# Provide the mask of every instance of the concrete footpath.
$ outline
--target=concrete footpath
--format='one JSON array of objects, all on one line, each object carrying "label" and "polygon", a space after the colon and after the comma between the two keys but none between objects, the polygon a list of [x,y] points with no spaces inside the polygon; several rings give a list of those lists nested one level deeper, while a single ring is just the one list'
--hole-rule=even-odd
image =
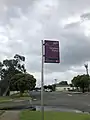
[{"label": "concrete footpath", "polygon": [[0,116],[0,120],[19,120],[19,115],[20,111],[7,111],[2,115]]}]

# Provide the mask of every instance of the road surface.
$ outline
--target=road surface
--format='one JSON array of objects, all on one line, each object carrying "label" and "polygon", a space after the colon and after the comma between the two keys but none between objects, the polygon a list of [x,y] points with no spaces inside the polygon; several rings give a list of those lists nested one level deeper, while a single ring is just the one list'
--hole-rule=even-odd
[{"label": "road surface", "polygon": [[[90,112],[90,93],[88,94],[73,94],[69,93],[57,92],[44,92],[44,105],[47,106],[63,107],[72,109],[76,109],[82,111]],[[36,99],[32,101],[33,105],[40,105],[41,102],[40,97],[40,92],[32,92],[31,94],[34,99]]]}]

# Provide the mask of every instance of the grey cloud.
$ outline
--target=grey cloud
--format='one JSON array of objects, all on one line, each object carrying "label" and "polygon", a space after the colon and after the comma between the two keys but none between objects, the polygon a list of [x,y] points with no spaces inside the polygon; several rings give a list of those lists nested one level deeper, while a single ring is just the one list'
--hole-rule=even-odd
[{"label": "grey cloud", "polygon": [[[41,71],[41,40],[45,38],[52,39],[56,39],[60,40],[60,49],[61,63],[59,64],[46,64],[45,67],[45,73],[50,76],[49,77],[51,81],[49,81],[50,83],[55,76],[55,75],[59,78],[59,72],[61,73],[60,75],[65,76],[67,76],[60,79],[66,79],[71,74],[72,77],[72,72],[63,74],[62,73],[71,69],[72,69],[72,66],[76,67],[81,65],[85,62],[90,60],[90,54],[89,56],[90,46],[89,37],[84,36],[84,31],[80,25],[80,22],[76,22],[74,23],[68,24],[63,28],[61,24],[62,20],[74,15],[80,15],[82,20],[83,16],[84,18],[89,17],[89,13],[85,15],[85,11],[90,8],[90,0],[49,0],[51,1],[45,0],[40,0],[36,1],[30,0],[8,0],[1,3],[7,6],[7,10],[6,11],[2,10],[0,13],[4,14],[3,15],[2,19],[0,19],[1,23],[3,20],[3,23],[8,24],[9,28],[7,31],[2,34],[9,38],[8,40],[8,44],[4,43],[6,48],[6,52],[3,53],[3,48],[2,49],[3,56],[13,56],[13,54],[17,53],[22,54],[26,56],[26,64],[28,71],[33,72],[37,72],[36,73]],[[58,75],[56,75],[56,72],[57,72]],[[7,52],[8,48],[9,52]],[[3,26],[6,27],[5,25]],[[74,74],[74,69],[73,72]]]},{"label": "grey cloud", "polygon": [[69,43],[66,47],[66,49],[64,53],[62,54],[64,54],[63,57],[63,62],[64,60],[63,64],[67,64],[72,65],[73,64],[74,65],[78,65],[84,63],[85,61],[89,61],[90,59],[89,50],[90,52],[90,41],[89,43],[88,39],[86,39],[83,35],[82,37],[78,36],[74,36],[74,34],[71,38],[71,40],[69,38],[70,43],[71,41],[72,40],[73,41],[72,44],[69,45]]},{"label": "grey cloud", "polygon": [[[72,15],[78,11],[84,9],[84,5],[85,7],[89,7],[87,5],[90,3],[89,0],[86,1],[88,2],[84,2],[84,0],[83,0],[81,8],[78,4],[78,7],[77,4],[81,2],[81,0],[77,1],[78,0],[73,1],[63,0],[64,1],[60,0],[52,1],[54,0],[46,1],[48,0],[44,1],[46,0],[25,0],[27,1],[23,0],[7,0],[2,3],[5,4],[8,8],[7,12],[5,14],[7,18],[8,19],[9,19],[8,16],[11,17],[15,17],[15,15],[18,16],[18,10],[17,13],[13,10],[15,9],[16,9],[20,8],[21,10],[24,14],[28,13],[29,10],[29,13],[32,13],[33,11],[37,13],[38,14],[40,14],[41,10],[43,14],[42,7],[44,10],[48,10],[46,9],[50,10],[50,11],[49,10],[46,14],[49,18],[50,16],[51,15],[49,14],[59,15],[59,19],[61,19],[63,17],[69,17],[66,15]],[[39,4],[39,9],[37,9],[37,7]],[[89,3],[87,4],[85,6],[85,3]],[[51,13],[50,14],[48,13],[51,11]],[[56,7],[54,7],[55,5],[56,3]],[[43,18],[44,17],[43,15],[42,13]],[[13,11],[13,14],[12,12]]]},{"label": "grey cloud", "polygon": [[81,15],[81,19],[85,20],[86,19],[90,20],[90,13],[85,13]]},{"label": "grey cloud", "polygon": [[41,0],[36,1],[38,0],[7,0],[7,5],[10,6],[15,6],[20,7],[24,9],[26,9],[32,5],[36,3],[34,2],[39,2]]},{"label": "grey cloud", "polygon": [[64,27],[64,29],[74,29],[72,30],[76,29],[78,29],[76,28],[80,26],[80,20],[79,22],[69,23],[71,24],[66,24]]},{"label": "grey cloud", "polygon": [[[63,17],[67,17],[76,14],[78,12],[78,13],[82,13],[83,11],[82,10],[87,8],[89,8],[89,3],[90,3],[90,1],[89,0],[86,0],[86,1],[85,0],[75,0],[75,1],[72,1],[71,0],[69,1],[69,0],[64,0],[62,1],[62,0],[56,0],[55,2],[54,0],[47,1],[47,0],[4,0],[2,3],[6,5],[8,9],[7,9],[6,13],[3,14],[6,16],[4,18],[6,17],[7,21],[4,19],[2,20],[4,22],[4,20],[5,20],[5,24],[6,22],[9,21],[9,17],[14,17],[16,16],[19,17],[18,9],[20,9],[24,14],[27,14],[29,12],[30,14],[34,13],[32,16],[34,16],[35,17],[35,15],[37,16],[38,15],[39,19],[41,19],[40,15],[42,15],[42,20],[40,20],[42,23],[43,19],[49,19],[52,14],[54,16],[52,19],[54,18],[55,19],[55,16],[57,21],[57,16],[59,16],[58,19],[62,19]],[[47,13],[44,14],[44,11],[46,11]],[[83,3],[81,4],[81,2]],[[43,10],[41,10],[43,8]],[[64,6],[62,7],[62,6]],[[12,13],[12,12],[14,12]],[[41,14],[41,13],[43,13]],[[80,4],[81,4],[81,5]],[[39,7],[38,6],[39,6]],[[25,12],[26,11],[26,12]],[[36,13],[36,14],[35,13]],[[46,18],[45,18],[46,17]]]},{"label": "grey cloud", "polygon": [[25,15],[28,11],[28,9],[30,13],[31,12],[33,11],[33,6],[39,1],[41,0],[0,0],[0,15],[1,17],[0,18],[1,24],[6,25],[4,24],[9,24],[11,18],[20,17],[19,11],[22,11]]},{"label": "grey cloud", "polygon": [[18,11],[18,7],[14,7],[12,6],[9,8],[8,9],[6,13],[7,15],[7,19],[11,18],[9,17],[13,18],[20,17]]},{"label": "grey cloud", "polygon": [[[52,72],[54,71],[55,73],[55,71],[59,72],[64,71],[71,69],[71,66],[77,66],[81,65],[85,63],[85,61],[90,61],[90,57],[89,53],[90,49],[90,41],[88,36],[87,38],[82,30],[82,28],[80,28],[79,24],[73,23],[72,25],[68,25],[68,27],[66,27],[63,31],[62,29],[61,35],[63,39],[60,40],[61,44],[61,54],[60,52],[61,56],[60,54],[61,58],[61,64],[59,65],[50,65],[48,66],[47,64],[47,69],[51,70]],[[64,45],[62,48],[62,41],[63,40]],[[64,41],[65,39],[65,43]]]}]

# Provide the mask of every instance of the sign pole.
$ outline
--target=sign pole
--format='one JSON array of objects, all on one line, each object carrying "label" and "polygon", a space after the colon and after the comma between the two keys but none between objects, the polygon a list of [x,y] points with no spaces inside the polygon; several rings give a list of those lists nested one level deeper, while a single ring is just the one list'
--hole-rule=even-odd
[{"label": "sign pole", "polygon": [[43,89],[44,83],[44,71],[43,73],[44,69],[44,64],[43,51],[43,40],[41,40],[42,46],[42,60],[41,73],[41,109],[42,119],[40,120],[44,120],[44,104],[43,91],[44,87]]},{"label": "sign pole", "polygon": [[[44,63],[60,63],[59,54],[59,41],[56,41],[44,40],[44,42],[43,44],[43,40],[41,40],[42,46],[42,59],[41,74],[41,120],[44,120]],[[45,61],[44,62],[44,58],[45,56]],[[45,51],[45,55],[44,54]]]}]

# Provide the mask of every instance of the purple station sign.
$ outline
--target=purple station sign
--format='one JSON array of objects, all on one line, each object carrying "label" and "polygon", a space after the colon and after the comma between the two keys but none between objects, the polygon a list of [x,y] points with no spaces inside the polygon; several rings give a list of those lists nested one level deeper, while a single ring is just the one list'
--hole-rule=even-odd
[{"label": "purple station sign", "polygon": [[56,41],[46,40],[44,41],[45,45],[45,63],[60,63],[60,59],[59,56],[60,58],[59,53],[59,41]]}]

